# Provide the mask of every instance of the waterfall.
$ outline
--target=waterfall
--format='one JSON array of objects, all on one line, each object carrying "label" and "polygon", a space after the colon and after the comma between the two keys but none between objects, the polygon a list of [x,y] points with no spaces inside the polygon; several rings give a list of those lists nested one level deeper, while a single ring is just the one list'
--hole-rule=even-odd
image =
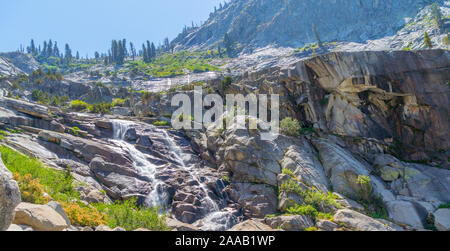
[{"label": "waterfall", "polygon": [[224,212],[220,211],[220,207],[209,195],[208,190],[205,184],[199,180],[200,175],[194,164],[190,165],[186,165],[186,160],[190,159],[190,154],[182,152],[182,150],[168,134],[166,130],[161,130],[168,144],[169,148],[176,160],[183,169],[188,172],[193,179],[199,184],[200,188],[205,195],[204,201],[205,200],[207,209],[204,218],[195,223],[201,230],[208,231],[223,231],[227,230],[237,223],[237,218],[228,212]]},{"label": "waterfall", "polygon": [[147,204],[154,207],[163,207],[168,204],[168,194],[162,188],[163,183],[155,178],[156,172],[158,167],[152,163],[148,161],[146,155],[140,151],[133,145],[125,141],[125,137],[127,132],[130,128],[136,124],[130,121],[112,120],[113,130],[114,143],[128,153],[132,160],[134,166],[139,173],[140,174],[147,177],[151,179],[152,185],[152,191],[146,200]]},{"label": "waterfall", "polygon": [[[208,189],[204,183],[200,179],[199,171],[194,164],[186,164],[194,156],[189,153],[185,153],[175,141],[168,133],[165,129],[155,128],[155,132],[161,136],[168,147],[174,161],[195,180],[201,190],[205,195],[202,202],[205,207],[204,217],[196,223],[200,229],[207,231],[221,231],[226,230],[236,223],[236,217],[228,212],[222,212],[219,206],[209,195]],[[169,204],[168,200],[169,196],[163,187],[164,183],[156,178],[156,173],[159,166],[155,165],[148,160],[147,155],[138,150],[133,144],[128,143],[125,139],[128,130],[137,124],[130,121],[116,120],[112,120],[113,130],[114,133],[112,142],[123,150],[127,152],[132,160],[133,164],[140,174],[150,178],[152,183],[152,191],[146,200],[146,204],[150,206],[159,207],[165,206]]]},{"label": "waterfall", "polygon": [[205,199],[208,209],[209,212],[215,212],[220,210],[220,209],[217,203],[213,200],[212,200],[208,194],[208,191],[205,185],[200,181],[198,177],[199,177],[198,172],[195,170],[194,165],[186,166],[184,158],[183,160],[183,156],[188,157],[190,157],[188,155],[183,153],[181,149],[168,134],[166,130],[162,130],[162,132],[165,138],[168,143],[169,148],[178,164],[186,171],[190,174],[190,175],[199,185],[201,189],[205,194]]}]

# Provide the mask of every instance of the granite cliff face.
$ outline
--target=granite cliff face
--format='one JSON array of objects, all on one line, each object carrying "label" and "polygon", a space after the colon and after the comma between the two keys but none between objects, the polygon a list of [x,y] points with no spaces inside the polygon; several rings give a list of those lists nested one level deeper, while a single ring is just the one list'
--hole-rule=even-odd
[{"label": "granite cliff face", "polygon": [[410,21],[426,5],[420,1],[410,0],[388,0],[384,1],[374,0],[335,0],[331,1],[301,0],[235,0],[228,3],[225,8],[212,14],[205,24],[200,27],[181,34],[173,41],[179,48],[202,47],[215,46],[222,41],[225,33],[229,33],[233,39],[243,47],[250,49],[272,45],[293,47],[317,41],[312,26],[315,25],[322,41],[333,41],[364,42],[370,39],[375,39],[393,35]]}]

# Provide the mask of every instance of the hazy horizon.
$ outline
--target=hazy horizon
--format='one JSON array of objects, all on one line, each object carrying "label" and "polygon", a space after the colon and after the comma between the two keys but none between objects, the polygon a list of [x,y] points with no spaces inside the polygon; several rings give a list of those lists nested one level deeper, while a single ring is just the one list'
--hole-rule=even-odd
[{"label": "hazy horizon", "polygon": [[226,1],[222,0],[157,0],[153,1],[141,0],[130,0],[125,2],[118,0],[66,0],[62,3],[55,0],[20,0],[14,1],[0,0],[0,36],[4,39],[0,40],[0,52],[16,51],[22,44],[25,49],[33,38],[36,44],[41,44],[45,40],[51,39],[58,42],[59,48],[63,49],[65,43],[69,43],[74,53],[78,50],[83,58],[88,54],[91,58],[95,51],[106,52],[110,45],[111,40],[124,38],[133,43],[138,49],[144,41],[149,40],[158,44],[165,38],[174,39],[182,30],[184,26],[191,26],[192,22],[198,25],[207,20],[214,7]]}]

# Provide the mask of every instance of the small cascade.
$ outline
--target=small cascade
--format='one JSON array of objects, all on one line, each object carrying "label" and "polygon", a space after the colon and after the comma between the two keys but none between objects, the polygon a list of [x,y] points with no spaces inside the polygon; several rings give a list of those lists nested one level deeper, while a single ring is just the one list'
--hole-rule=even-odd
[{"label": "small cascade", "polygon": [[135,125],[135,123],[129,121],[115,120],[112,121],[114,136],[114,143],[128,153],[132,160],[134,166],[141,175],[145,176],[150,178],[152,183],[153,189],[146,201],[149,206],[158,207],[162,207],[168,204],[168,195],[162,187],[163,183],[155,178],[156,172],[158,167],[152,163],[148,161],[146,155],[140,151],[133,145],[125,141],[126,134],[130,127]]},{"label": "small cascade", "polygon": [[[174,139],[169,134],[167,130],[155,128],[154,131],[163,141],[166,144],[174,162],[187,173],[197,183],[199,188],[204,195],[202,202],[204,209],[201,213],[205,216],[196,223],[200,229],[207,231],[219,231],[226,230],[236,223],[236,217],[231,213],[221,211],[220,207],[217,202],[212,199],[209,194],[209,190],[205,184],[200,180],[201,174],[195,164],[191,164],[192,160],[195,156],[190,153],[184,152]],[[155,165],[148,160],[149,156],[138,150],[134,145],[127,142],[126,139],[128,130],[134,127],[138,124],[130,121],[114,120],[112,122],[114,135],[112,142],[117,146],[128,153],[136,169],[142,175],[150,178],[152,185],[152,191],[146,199],[146,204],[155,207],[161,207],[169,205],[169,195],[165,189],[164,183],[156,178],[157,170],[160,166]]]},{"label": "small cascade", "polygon": [[207,208],[204,213],[205,217],[198,221],[199,225],[199,228],[205,231],[223,231],[229,229],[233,225],[237,223],[235,217],[231,214],[227,212],[221,212],[219,206],[209,195],[208,190],[205,184],[199,180],[200,175],[198,171],[195,167],[195,165],[186,165],[186,163],[191,157],[191,155],[187,153],[184,153],[182,149],[176,144],[172,137],[170,137],[166,130],[161,130],[168,144],[169,148],[176,160],[183,169],[188,172],[193,179],[199,184],[200,188],[205,195],[205,203]]}]

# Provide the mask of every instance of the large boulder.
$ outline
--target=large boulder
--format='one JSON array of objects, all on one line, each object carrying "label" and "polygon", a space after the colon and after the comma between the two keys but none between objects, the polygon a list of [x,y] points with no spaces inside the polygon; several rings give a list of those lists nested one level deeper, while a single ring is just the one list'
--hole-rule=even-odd
[{"label": "large boulder", "polygon": [[168,227],[173,231],[200,231],[199,228],[196,227],[190,224],[184,223],[179,221],[175,219],[170,218],[166,218],[166,222]]},{"label": "large boulder", "polygon": [[374,219],[360,213],[348,209],[344,209],[338,211],[334,216],[334,221],[352,230],[365,231],[394,231],[392,228]]},{"label": "large boulder", "polygon": [[49,206],[45,205],[38,205],[27,203],[20,203],[17,207],[15,211],[15,217],[13,223],[19,225],[24,225],[31,226],[34,230],[41,231],[61,231],[69,227],[65,220],[59,213]]},{"label": "large boulder", "polygon": [[265,224],[255,220],[249,220],[245,221],[236,225],[228,231],[273,231],[273,229],[269,226]]},{"label": "large boulder", "polygon": [[46,120],[51,120],[48,110],[45,106],[39,105],[21,100],[14,99],[3,97],[1,99],[0,97],[0,102],[1,106],[6,107],[8,107],[17,111],[34,117],[39,118]]},{"label": "large boulder", "polygon": [[397,223],[404,224],[408,225],[417,229],[425,229],[425,220],[428,214],[426,209],[418,203],[414,202],[404,201],[396,200],[398,201],[391,201],[386,203],[386,207],[388,211],[390,218]]},{"label": "large boulder", "polygon": [[46,205],[50,207],[56,211],[65,221],[68,226],[72,225],[71,224],[71,223],[61,204],[55,201],[52,201],[46,204]]},{"label": "large boulder", "polygon": [[440,231],[450,231],[450,208],[443,208],[445,209],[440,209],[435,212],[434,215],[435,227]]},{"label": "large boulder", "polygon": [[328,140],[322,139],[312,140],[319,153],[320,158],[326,173],[335,191],[351,198],[358,198],[360,189],[360,187],[357,182],[358,177],[361,175],[369,176],[369,172],[366,166],[359,161],[350,153],[345,149],[338,145]]},{"label": "large boulder", "polygon": [[268,218],[265,219],[265,223],[271,227],[273,229],[281,229],[287,231],[301,231],[303,230],[314,226],[314,222],[310,217],[302,215],[297,215],[293,216],[280,216],[276,217]]},{"label": "large boulder", "polygon": [[0,231],[6,230],[12,222],[14,218],[16,206],[21,202],[21,196],[17,182],[12,179],[12,175],[10,171],[5,167],[3,163],[0,154]]},{"label": "large boulder", "polygon": [[228,186],[226,190],[232,200],[238,203],[244,210],[244,215],[248,217],[258,218],[262,218],[269,214],[274,214],[277,210],[277,196],[276,192],[273,187],[267,185],[261,184],[239,183],[234,183],[230,186]]}]

